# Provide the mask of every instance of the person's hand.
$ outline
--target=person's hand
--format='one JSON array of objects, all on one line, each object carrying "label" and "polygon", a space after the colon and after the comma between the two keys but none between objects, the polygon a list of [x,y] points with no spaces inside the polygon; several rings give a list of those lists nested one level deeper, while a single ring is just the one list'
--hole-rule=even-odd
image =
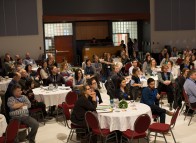
[{"label": "person's hand", "polygon": [[161,95],[160,97],[160,94],[157,94],[156,98],[159,99],[160,99]]},{"label": "person's hand", "polygon": [[73,80],[73,77],[69,76],[68,79],[69,80]]},{"label": "person's hand", "polygon": [[142,84],[138,84],[139,87],[142,87]]},{"label": "person's hand", "polygon": [[166,85],[168,83],[165,81],[162,83]]},{"label": "person's hand", "polygon": [[39,80],[39,76],[38,76],[34,79],[38,81]]},{"label": "person's hand", "polygon": [[90,96],[91,96],[93,101],[96,101],[96,92],[92,91],[94,92],[91,92]]},{"label": "person's hand", "polygon": [[169,85],[171,82],[172,81],[166,80],[165,83],[165,85]]}]

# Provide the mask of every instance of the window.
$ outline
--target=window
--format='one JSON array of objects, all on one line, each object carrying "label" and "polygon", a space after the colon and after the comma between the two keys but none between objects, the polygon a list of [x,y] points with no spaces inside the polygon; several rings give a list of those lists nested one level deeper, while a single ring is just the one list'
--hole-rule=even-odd
[{"label": "window", "polygon": [[73,35],[73,32],[72,23],[48,23],[44,24],[45,40],[45,49],[47,54],[49,52],[55,54],[54,40],[54,36],[60,36],[69,35]]},{"label": "window", "polygon": [[[126,33],[130,35],[128,36],[132,39],[138,39],[138,35],[137,33],[138,31],[137,26],[137,22],[135,21],[129,21],[125,22],[112,22],[113,39],[113,41],[115,46],[119,45],[119,41],[123,40],[125,41],[125,45],[127,41],[128,40],[124,39],[123,38],[123,37],[127,37],[123,35],[123,34],[127,34]],[[122,40],[121,38],[120,40],[118,37],[122,38]],[[121,36],[118,34],[122,34],[122,35]]]}]

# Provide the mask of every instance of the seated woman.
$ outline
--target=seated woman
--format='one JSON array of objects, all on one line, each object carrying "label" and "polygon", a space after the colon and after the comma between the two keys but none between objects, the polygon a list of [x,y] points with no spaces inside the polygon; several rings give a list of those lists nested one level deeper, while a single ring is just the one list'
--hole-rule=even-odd
[{"label": "seated woman", "polygon": [[50,74],[49,69],[47,65],[47,61],[45,61],[42,63],[42,67],[40,71],[40,75],[42,80],[43,80],[43,84],[46,85],[47,85],[47,78],[48,78]]},{"label": "seated woman", "polygon": [[147,67],[147,74],[152,75],[154,74],[152,73],[156,74],[157,72],[157,67],[156,66],[157,64],[155,59],[153,59],[150,61],[150,65],[151,66]]},{"label": "seated woman", "polygon": [[167,115],[172,116],[173,114],[173,112],[170,112],[164,109],[159,107],[159,103],[160,95],[158,93],[157,89],[155,89],[155,82],[153,78],[149,78],[147,81],[148,85],[148,87],[145,87],[142,92],[141,102],[140,100],[140,102],[145,104],[149,106],[151,108],[152,114],[158,115],[160,118],[160,123],[165,123],[165,114],[169,114]]},{"label": "seated woman", "polygon": [[[160,64],[161,66],[168,63],[168,61],[171,61],[170,58],[169,53],[166,53],[165,57],[161,62]],[[172,62],[173,62],[174,61],[172,61]]]},{"label": "seated woman", "polygon": [[140,73],[140,71],[138,67],[134,68],[133,67],[131,82],[130,80],[131,89],[131,93],[133,97],[133,100],[136,100],[139,95],[140,97],[141,93],[141,87],[142,85],[139,77]]},{"label": "seated woman", "polygon": [[76,69],[75,72],[73,80],[73,90],[77,92],[78,93],[80,93],[80,90],[82,87],[86,82],[86,78],[84,77],[81,69]]},{"label": "seated woman", "polygon": [[130,97],[129,91],[127,87],[125,78],[122,77],[118,79],[117,88],[116,94],[116,98],[120,99],[119,100],[119,101],[123,99],[127,100],[131,100],[131,95]]},{"label": "seated woman", "polygon": [[92,91],[89,85],[84,85],[82,88],[82,96],[76,101],[75,105],[71,114],[71,122],[78,125],[85,127],[87,126],[86,124],[85,117],[85,113],[88,111],[96,111],[97,104],[96,99],[96,93]]},{"label": "seated woman", "polygon": [[88,83],[92,90],[93,91],[96,93],[97,103],[99,103],[99,104],[103,103],[100,92],[99,91],[97,86],[97,82],[96,82],[95,78],[93,78],[89,80]]},{"label": "seated woman", "polygon": [[69,81],[73,81],[73,78],[72,73],[68,68],[68,64],[65,62],[63,62],[62,64],[61,62],[60,73],[64,78],[66,82]]},{"label": "seated woman", "polygon": [[39,87],[39,75],[37,75],[37,72],[32,70],[32,66],[33,65],[29,64],[25,66],[25,69],[28,75],[31,79],[35,81],[35,87]]},{"label": "seated woman", "polygon": [[149,55],[147,55],[144,62],[142,66],[142,71],[143,73],[147,73],[147,69],[149,69],[151,60],[151,56]]},{"label": "seated woman", "polygon": [[46,110],[46,106],[43,102],[39,102],[35,99],[34,94],[32,89],[34,88],[34,84],[33,80],[28,80],[26,83],[26,88],[27,86],[26,93],[27,94],[25,94],[31,103],[31,108],[29,109],[32,109],[41,108],[44,116],[48,115],[47,114]]},{"label": "seated woman", "polygon": [[194,69],[194,65],[195,64],[191,63],[190,58],[190,56],[185,56],[183,63],[180,65],[180,70],[182,71],[183,68],[187,68],[191,70]]},{"label": "seated woman", "polygon": [[158,90],[159,94],[162,92],[166,92],[167,94],[168,103],[170,104],[170,110],[172,110],[172,104],[174,100],[173,88],[173,84],[171,84],[175,82],[174,81],[172,73],[168,72],[168,66],[166,65],[164,65],[161,67],[161,71],[163,72],[159,73],[158,74]]},{"label": "seated woman", "polygon": [[175,48],[174,46],[171,53],[171,57],[177,57],[178,53],[176,46]]},{"label": "seated woman", "polygon": [[179,76],[180,72],[179,70],[174,68],[173,66],[173,62],[172,61],[168,61],[167,65],[168,67],[168,72],[171,72],[174,77],[175,77]]}]

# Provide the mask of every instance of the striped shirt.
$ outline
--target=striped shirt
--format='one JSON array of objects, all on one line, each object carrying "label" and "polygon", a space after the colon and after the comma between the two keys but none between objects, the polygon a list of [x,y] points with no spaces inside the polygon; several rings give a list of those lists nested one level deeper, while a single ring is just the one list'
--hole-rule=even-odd
[{"label": "striped shirt", "polygon": [[[32,107],[31,106],[31,104],[27,97],[23,95],[22,95],[18,98],[14,96],[9,97],[8,100],[7,104],[10,109],[9,115],[12,117],[16,117],[21,116],[19,117],[24,116],[28,116],[29,114],[28,108]],[[18,103],[23,103],[27,105],[27,109],[21,108],[17,109],[13,109],[14,104],[15,104]]]}]

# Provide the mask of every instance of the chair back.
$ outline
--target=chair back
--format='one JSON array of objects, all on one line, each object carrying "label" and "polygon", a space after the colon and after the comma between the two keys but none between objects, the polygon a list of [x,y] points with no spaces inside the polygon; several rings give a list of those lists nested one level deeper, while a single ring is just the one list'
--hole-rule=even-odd
[{"label": "chair back", "polygon": [[174,127],[179,113],[180,109],[180,107],[177,107],[177,108],[172,117],[170,122],[170,126],[173,126]]},{"label": "chair back", "polygon": [[62,105],[63,113],[65,117],[66,121],[70,120],[71,116],[67,103],[63,102]]},{"label": "chair back", "polygon": [[67,81],[66,81],[65,85],[71,87],[72,89],[73,85],[73,82],[69,80]]},{"label": "chair back", "polygon": [[17,136],[17,135],[19,128],[20,123],[17,119],[13,119],[13,121],[12,119],[7,127],[6,132],[6,140],[5,138],[6,142],[7,143],[14,143],[15,139]]},{"label": "chair back", "polygon": [[148,129],[151,122],[151,120],[148,114],[143,114],[139,116],[136,120],[134,124],[134,131],[138,133],[142,133],[146,131]]},{"label": "chair back", "polygon": [[93,130],[97,129],[100,130],[100,127],[99,122],[96,116],[93,112],[90,111],[86,112],[85,117],[86,123],[88,127],[89,130],[89,128]]},{"label": "chair back", "polygon": [[74,105],[78,99],[78,96],[76,92],[72,91],[71,91],[66,95],[65,102],[69,105]]},{"label": "chair back", "polygon": [[129,68],[133,65],[130,63],[131,62],[125,64],[125,71],[129,71]]},{"label": "chair back", "polygon": [[187,102],[189,105],[189,101],[188,96],[185,90],[183,88],[183,96],[186,104]]}]

